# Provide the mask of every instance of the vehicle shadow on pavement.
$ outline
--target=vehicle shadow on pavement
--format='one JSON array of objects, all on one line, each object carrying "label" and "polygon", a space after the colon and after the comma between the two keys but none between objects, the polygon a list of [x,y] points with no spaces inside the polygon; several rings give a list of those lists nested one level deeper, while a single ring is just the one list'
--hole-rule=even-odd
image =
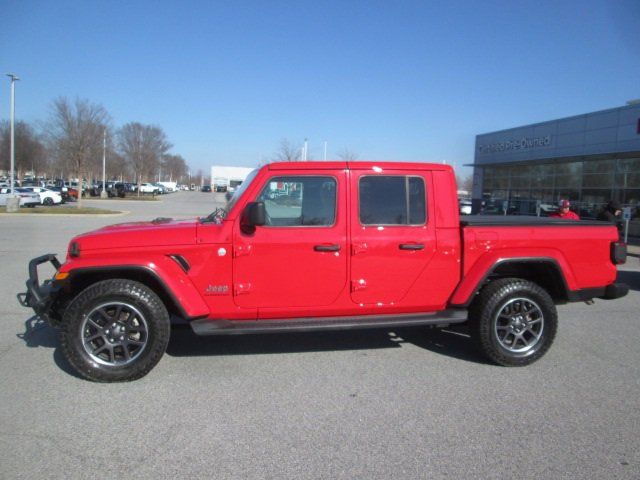
[{"label": "vehicle shadow on pavement", "polygon": [[408,342],[429,351],[442,355],[469,362],[481,364],[491,364],[479,352],[473,343],[466,325],[455,325],[445,328],[417,329],[413,328],[409,329],[398,330],[398,334]]},{"label": "vehicle shadow on pavement", "polygon": [[61,370],[68,374],[77,378],[81,378],[67,362],[61,352],[59,346],[56,330],[37,316],[33,316],[25,321],[25,331],[21,333],[16,334],[17,337],[24,341],[26,346],[30,348],[50,348],[54,349],[53,357],[56,364]]},{"label": "vehicle shadow on pavement", "polygon": [[640,291],[640,272],[636,271],[618,271],[617,280],[619,282],[624,283],[628,285],[630,290],[636,291]]},{"label": "vehicle shadow on pavement", "polygon": [[469,337],[459,331],[432,329],[422,327],[341,331],[279,333],[256,335],[249,334],[243,335],[197,336],[188,326],[173,326],[169,344],[167,350],[167,354],[178,357],[199,356],[244,355],[330,351],[360,350],[402,347],[402,343],[410,343],[423,349],[454,358],[475,363],[487,363],[476,351]]}]

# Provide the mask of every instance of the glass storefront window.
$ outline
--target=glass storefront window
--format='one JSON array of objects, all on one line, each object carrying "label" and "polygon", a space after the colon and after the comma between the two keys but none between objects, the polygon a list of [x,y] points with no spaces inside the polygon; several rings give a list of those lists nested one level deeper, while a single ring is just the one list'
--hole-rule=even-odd
[{"label": "glass storefront window", "polygon": [[616,173],[615,184],[616,187],[624,189],[629,188],[640,188],[640,173],[629,173],[620,172]]},{"label": "glass storefront window", "polygon": [[584,188],[613,188],[613,181],[614,177],[612,172],[607,174],[587,174],[583,175],[583,180],[582,184]]},{"label": "glass storefront window", "polygon": [[569,200],[575,202],[579,201],[580,197],[580,190],[576,189],[559,189],[555,191],[555,198],[557,201],[561,200]]},{"label": "glass storefront window", "polygon": [[613,198],[611,189],[582,189],[581,201],[582,203],[605,204]]},{"label": "glass storefront window", "polygon": [[563,163],[559,163],[554,166],[554,170],[557,175],[567,175],[578,176],[582,175],[583,169],[583,162],[564,162]]},{"label": "glass storefront window", "polygon": [[622,191],[621,194],[622,199],[622,203],[627,204],[631,204],[635,205],[640,204],[640,189],[628,189]]},{"label": "glass storefront window", "polygon": [[530,195],[532,199],[539,200],[544,203],[554,203],[554,191],[551,189],[532,189]]},{"label": "glass storefront window", "polygon": [[494,201],[502,201],[508,198],[510,202],[515,201],[521,204],[531,201],[539,201],[543,209],[550,205],[555,207],[560,199],[569,199],[583,218],[594,218],[603,205],[613,199],[627,205],[637,206],[640,213],[640,157],[620,159],[585,160],[566,162],[559,162],[524,165],[514,165],[492,166],[489,178],[485,175],[484,196]]},{"label": "glass storefront window", "polygon": [[622,159],[618,160],[618,172],[640,172],[640,158],[633,158],[629,159]]},{"label": "glass storefront window", "polygon": [[581,175],[557,175],[555,178],[555,187],[558,188],[567,187],[576,188],[580,188],[582,179]]},{"label": "glass storefront window", "polygon": [[526,176],[530,175],[530,171],[531,169],[529,165],[517,165],[509,167],[509,172],[510,176]]},{"label": "glass storefront window", "polygon": [[545,188],[553,187],[554,183],[554,177],[549,175],[550,176],[535,176],[530,179],[532,188]]},{"label": "glass storefront window", "polygon": [[531,183],[531,179],[528,177],[512,177],[510,183],[510,185],[512,189],[521,188],[526,188],[530,187]]},{"label": "glass storefront window", "polygon": [[585,161],[583,165],[583,169],[584,173],[606,173],[614,171],[615,167],[615,160],[598,160],[596,161]]},{"label": "glass storefront window", "polygon": [[509,186],[509,179],[506,177],[498,177],[493,179],[493,188],[500,189],[507,189]]},{"label": "glass storefront window", "polygon": [[531,174],[534,176],[545,176],[552,175],[554,172],[554,165],[552,164],[542,164],[538,165],[532,165],[531,168]]}]

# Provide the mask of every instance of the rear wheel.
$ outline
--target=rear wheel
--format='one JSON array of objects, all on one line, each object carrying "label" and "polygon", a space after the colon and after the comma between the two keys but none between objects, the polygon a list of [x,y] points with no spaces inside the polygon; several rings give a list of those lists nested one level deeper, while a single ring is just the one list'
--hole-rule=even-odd
[{"label": "rear wheel", "polygon": [[51,197],[47,197],[43,199],[43,204],[47,206],[50,206],[54,204],[54,202],[52,198]]},{"label": "rear wheel", "polygon": [[164,353],[169,340],[170,328],[169,315],[163,303],[155,293],[143,284],[135,281],[123,279],[115,279],[99,282],[90,286],[73,299],[65,311],[61,326],[60,338],[62,351],[65,357],[78,373],[89,380],[104,382],[127,381],[137,379],[147,374],[158,362]]},{"label": "rear wheel", "polygon": [[470,309],[470,328],[474,340],[483,354],[496,363],[506,366],[523,366],[531,364],[540,358],[547,352],[554,340],[557,329],[557,313],[554,302],[548,293],[538,285],[530,281],[516,278],[507,278],[494,281],[483,289]]}]

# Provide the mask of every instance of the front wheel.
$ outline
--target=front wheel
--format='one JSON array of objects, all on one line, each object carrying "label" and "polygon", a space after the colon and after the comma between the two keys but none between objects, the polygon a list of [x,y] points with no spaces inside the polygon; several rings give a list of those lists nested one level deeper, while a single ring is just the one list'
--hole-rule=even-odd
[{"label": "front wheel", "polygon": [[65,311],[61,325],[60,338],[62,352],[68,361],[80,375],[90,380],[102,382],[129,381],[143,377],[157,364],[166,349],[169,340],[170,330],[169,315],[163,303],[153,291],[142,283],[125,279],[114,279],[98,282],[88,287],[73,299]]},{"label": "front wheel", "polygon": [[469,312],[471,333],[481,352],[494,362],[504,366],[523,366],[531,364],[540,358],[547,352],[554,340],[557,329],[557,313],[554,302],[548,293],[538,285],[530,281],[516,278],[497,279],[484,288],[474,302]]}]

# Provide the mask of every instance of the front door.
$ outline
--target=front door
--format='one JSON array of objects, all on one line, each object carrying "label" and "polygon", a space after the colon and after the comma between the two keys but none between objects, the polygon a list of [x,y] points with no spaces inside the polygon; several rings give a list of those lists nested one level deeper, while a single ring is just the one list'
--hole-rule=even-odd
[{"label": "front door", "polygon": [[234,301],[240,307],[281,308],[285,317],[287,309],[329,305],[336,301],[345,287],[347,280],[348,251],[347,247],[346,190],[346,176],[344,171],[305,171],[304,175],[280,175],[276,172],[266,180],[254,201],[265,202],[267,217],[266,225],[257,227],[253,234],[244,234],[236,224],[234,231]]},{"label": "front door", "polygon": [[430,172],[418,172],[414,175],[392,171],[378,172],[352,170],[351,191],[357,193],[351,196],[351,233],[352,237],[351,254],[351,300],[358,304],[392,305],[402,301],[422,272],[426,269],[436,250],[436,240],[434,222],[429,218],[427,201],[431,179]]}]

